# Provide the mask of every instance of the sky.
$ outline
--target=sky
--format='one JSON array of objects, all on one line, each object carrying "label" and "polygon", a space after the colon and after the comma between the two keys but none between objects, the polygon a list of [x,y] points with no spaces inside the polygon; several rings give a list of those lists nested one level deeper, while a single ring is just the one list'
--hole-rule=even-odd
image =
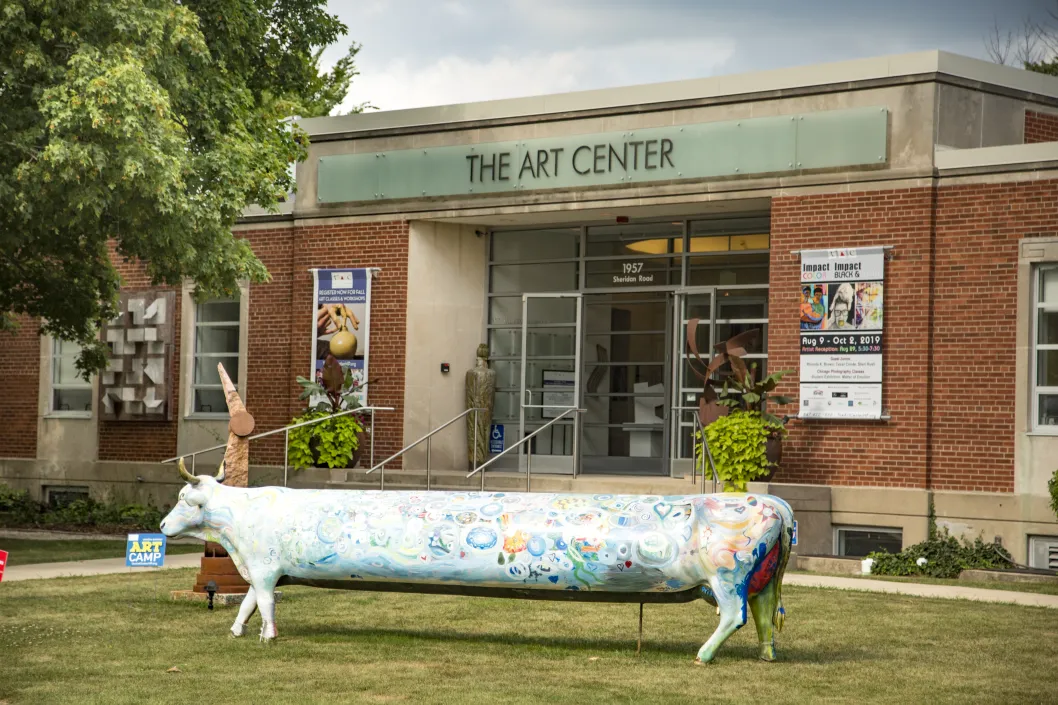
[{"label": "sky", "polygon": [[995,26],[1016,32],[1027,18],[1049,22],[1048,11],[1058,12],[1058,0],[730,0],[721,3],[714,0],[329,0],[328,6],[350,29],[344,42],[328,49],[322,59],[325,68],[343,54],[351,40],[363,45],[357,59],[358,71],[346,101],[335,112],[340,114],[363,102],[387,110],[555,93],[705,77],[934,49],[987,59],[986,38]]}]

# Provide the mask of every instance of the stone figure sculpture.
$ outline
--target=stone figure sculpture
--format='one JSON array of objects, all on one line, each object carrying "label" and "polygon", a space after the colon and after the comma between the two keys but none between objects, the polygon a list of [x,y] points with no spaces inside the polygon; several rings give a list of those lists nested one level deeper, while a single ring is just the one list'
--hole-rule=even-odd
[{"label": "stone figure sculpture", "polygon": [[760,659],[775,660],[774,633],[785,620],[780,587],[792,544],[793,510],[780,498],[761,494],[642,495],[389,491],[302,490],[276,487],[244,488],[225,486],[225,466],[214,476],[192,476],[180,462],[180,475],[188,482],[160,528],[168,537],[187,536],[222,543],[251,587],[230,632],[242,637],[256,608],[262,610],[261,640],[275,639],[274,589],[287,584],[346,589],[608,602],[683,602],[702,599],[718,607],[719,626],[697,653],[696,663],[711,662],[722,643],[753,616],[760,642]]},{"label": "stone figure sculpture", "polygon": [[[468,463],[471,470],[485,462],[488,458],[489,436],[494,405],[496,382],[496,372],[488,367],[489,348],[484,343],[478,346],[475,367],[467,371],[465,383],[465,409],[485,409],[476,414],[470,413],[467,417],[467,435]],[[475,435],[475,421],[477,428]]]}]

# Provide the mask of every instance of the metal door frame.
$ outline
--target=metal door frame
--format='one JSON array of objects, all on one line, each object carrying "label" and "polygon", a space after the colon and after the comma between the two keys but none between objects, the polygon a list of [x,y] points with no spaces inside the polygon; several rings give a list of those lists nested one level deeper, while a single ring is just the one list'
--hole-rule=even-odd
[{"label": "metal door frame", "polygon": [[674,291],[672,296],[673,304],[672,326],[673,332],[671,354],[671,383],[669,438],[669,473],[672,477],[679,462],[687,461],[693,465],[693,459],[680,458],[679,444],[681,439],[680,430],[682,414],[686,407],[694,405],[684,401],[683,396],[682,374],[684,363],[683,356],[686,348],[685,309],[688,297],[696,295],[709,294],[709,338],[706,358],[715,343],[716,297],[717,286],[697,286],[680,288]]},{"label": "metal door frame", "polygon": [[[525,438],[526,430],[526,409],[532,408],[565,410],[579,408],[582,393],[581,384],[582,333],[583,319],[583,295],[579,292],[540,292],[542,293],[522,293],[521,349],[520,366],[521,377],[519,391],[519,439]],[[554,406],[541,404],[532,404],[532,392],[527,383],[527,345],[529,325],[528,307],[530,299],[563,299],[576,299],[574,334],[574,379],[573,402],[571,406]],[[573,449],[571,460],[571,472],[575,477],[579,464],[579,414],[574,414]],[[531,451],[531,444],[523,444],[519,447],[518,460],[519,471],[523,468],[523,457]]]}]

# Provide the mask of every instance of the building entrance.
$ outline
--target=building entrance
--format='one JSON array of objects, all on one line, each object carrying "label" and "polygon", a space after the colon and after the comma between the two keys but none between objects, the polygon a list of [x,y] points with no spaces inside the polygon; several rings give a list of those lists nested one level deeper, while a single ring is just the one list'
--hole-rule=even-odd
[{"label": "building entrance", "polygon": [[539,434],[501,468],[525,470],[526,454],[532,454],[532,472],[655,475],[681,475],[689,472],[693,451],[693,411],[701,385],[690,369],[685,333],[687,320],[699,317],[698,344],[704,357],[714,344],[752,327],[762,328],[762,344],[748,356],[765,371],[767,352],[768,216],[704,221],[678,221],[491,233],[488,320],[491,365],[497,372],[495,423],[505,427],[506,444],[522,439],[573,406],[584,410],[578,421],[565,417]]}]

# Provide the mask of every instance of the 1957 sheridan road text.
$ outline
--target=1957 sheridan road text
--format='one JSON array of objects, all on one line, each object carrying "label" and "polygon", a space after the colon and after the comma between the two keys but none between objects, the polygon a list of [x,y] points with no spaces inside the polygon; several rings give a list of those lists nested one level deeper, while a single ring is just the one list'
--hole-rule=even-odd
[{"label": "1957 sheridan road text", "polygon": [[719,608],[720,624],[698,653],[697,662],[710,662],[721,644],[746,622],[751,609],[758,632],[761,659],[774,660],[773,629],[782,627],[781,580],[790,552],[794,514],[787,503],[777,497],[757,494],[645,495],[307,490],[225,487],[223,464],[216,477],[190,475],[180,462],[180,473],[189,484],[180,491],[179,502],[160,525],[166,536],[190,536],[222,544],[251,586],[231,630],[241,637],[257,605],[262,609],[262,639],[274,639],[274,590],[278,584],[299,584],[335,588],[617,602],[680,602],[703,599]]}]

